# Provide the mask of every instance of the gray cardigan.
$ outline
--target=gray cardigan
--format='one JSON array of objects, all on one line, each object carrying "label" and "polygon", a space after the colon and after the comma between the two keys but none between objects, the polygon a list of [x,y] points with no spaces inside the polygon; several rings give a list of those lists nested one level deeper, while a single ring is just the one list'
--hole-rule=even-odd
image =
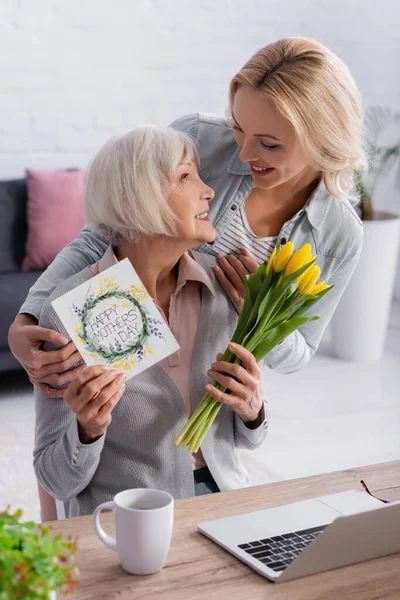
[{"label": "gray cardigan", "polygon": [[[69,503],[69,517],[91,514],[97,505],[110,499],[122,489],[141,487],[157,488],[170,492],[176,499],[194,496],[193,473],[190,452],[174,445],[174,440],[187,420],[184,399],[179,389],[159,363],[127,381],[126,391],[112,412],[112,421],[104,435],[92,444],[82,444],[79,439],[75,414],[64,401],[46,398],[35,387],[37,434],[34,462],[36,477],[45,489],[56,498]],[[249,486],[249,477],[240,457],[239,448],[253,449],[259,447],[266,437],[269,419],[268,407],[264,401],[265,419],[256,430],[248,429],[230,407],[223,405],[201,447],[206,462],[221,491]],[[215,285],[217,297],[215,299],[206,286],[202,286],[201,312],[193,356],[191,380],[193,410],[203,396],[205,384],[209,382],[207,371],[219,351],[224,351],[236,326],[237,314],[216,281],[211,267],[215,262],[215,258],[193,251],[194,258],[205,268]],[[50,302],[92,277],[91,269],[87,268],[59,285],[51,296],[44,302],[39,325],[59,331],[69,337]]]}]

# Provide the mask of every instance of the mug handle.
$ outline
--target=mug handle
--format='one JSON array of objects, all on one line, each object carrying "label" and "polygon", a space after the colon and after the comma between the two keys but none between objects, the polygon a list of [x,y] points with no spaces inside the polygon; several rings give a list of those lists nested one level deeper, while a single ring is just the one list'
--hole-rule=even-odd
[{"label": "mug handle", "polygon": [[93,522],[94,528],[100,540],[109,548],[117,552],[117,547],[116,540],[112,537],[105,533],[103,529],[100,524],[100,513],[104,510],[113,510],[114,506],[114,501],[109,501],[101,504],[97,506],[93,513]]}]

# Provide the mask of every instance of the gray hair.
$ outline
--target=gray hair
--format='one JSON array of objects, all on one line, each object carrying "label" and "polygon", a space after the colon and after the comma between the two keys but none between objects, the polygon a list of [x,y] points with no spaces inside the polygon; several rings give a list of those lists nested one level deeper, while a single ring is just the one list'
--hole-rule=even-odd
[{"label": "gray hair", "polygon": [[154,125],[146,125],[132,130],[123,135],[110,139],[100,150],[93,159],[88,170],[85,201],[85,212],[87,223],[94,228],[102,230],[113,244],[125,242],[135,243],[143,236],[159,235],[176,236],[176,218],[168,203],[166,196],[166,187],[180,164],[191,161],[199,163],[198,153],[192,140],[184,134],[169,128],[161,128]]}]

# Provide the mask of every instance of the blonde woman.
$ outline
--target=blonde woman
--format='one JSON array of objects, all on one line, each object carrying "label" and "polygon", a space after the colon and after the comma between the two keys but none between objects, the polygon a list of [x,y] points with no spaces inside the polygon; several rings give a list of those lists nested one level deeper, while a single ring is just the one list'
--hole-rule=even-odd
[{"label": "blonde woman", "polygon": [[[111,243],[98,263],[63,281],[43,304],[39,324],[67,335],[52,306],[51,301],[119,261],[128,258],[180,344],[180,350],[127,381],[126,377],[102,366],[82,367],[64,392],[64,401],[53,401],[35,388],[36,410],[36,447],[34,453],[35,473],[41,485],[54,497],[69,503],[68,516],[90,514],[99,503],[109,500],[122,489],[141,487],[163,489],[178,498],[239,488],[249,485],[249,477],[238,452],[239,448],[253,449],[261,444],[267,433],[268,415],[261,391],[261,373],[252,354],[236,343],[231,350],[242,359],[244,367],[223,362],[217,354],[225,349],[235,329],[237,313],[216,281],[212,268],[215,258],[189,249],[215,240],[216,232],[207,215],[214,193],[200,178],[197,169],[197,152],[190,138],[173,130],[147,126],[133,131],[106,144],[96,157],[89,171],[86,198],[87,219],[94,229],[103,231]],[[205,389],[224,404],[199,452],[193,455],[175,445],[174,441],[195,405],[203,396]],[[210,385],[210,379],[223,383],[232,393],[223,393]]]},{"label": "blonde woman", "polygon": [[[309,242],[321,268],[321,277],[335,288],[318,305],[320,320],[304,326],[292,334],[268,355],[266,361],[269,367],[285,373],[295,372],[305,366],[315,352],[358,260],[362,244],[362,225],[352,206],[354,200],[351,194],[354,170],[366,168],[362,135],[362,112],[360,94],[348,69],[338,57],[317,42],[301,38],[290,38],[277,41],[258,51],[233,78],[230,86],[228,118],[199,114],[186,116],[174,122],[171,126],[191,136],[196,143],[200,156],[200,176],[215,189],[215,199],[211,206],[209,216],[217,232],[216,241],[199,245],[198,251],[217,256],[216,277],[238,311],[242,307],[245,275],[255,270],[258,263],[267,259],[277,243],[293,242],[296,248]],[[52,393],[49,387],[68,382],[70,375],[57,374],[76,363],[78,357],[72,344],[49,356],[40,352],[40,343],[49,339],[63,345],[66,341],[36,326],[43,301],[60,281],[99,258],[108,246],[104,235],[85,227],[77,239],[64,249],[32,289],[10,331],[9,339],[11,350],[28,372],[32,381],[46,393]]]}]

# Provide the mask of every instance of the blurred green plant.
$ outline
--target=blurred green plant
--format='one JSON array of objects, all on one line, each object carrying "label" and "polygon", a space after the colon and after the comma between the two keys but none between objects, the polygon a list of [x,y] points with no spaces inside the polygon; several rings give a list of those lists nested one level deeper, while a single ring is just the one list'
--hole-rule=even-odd
[{"label": "blurred green plant", "polygon": [[76,540],[70,537],[64,539],[60,534],[52,536],[51,527],[37,524],[33,522],[21,522],[22,510],[18,510],[13,514],[9,513],[9,506],[5,512],[0,512],[0,600],[48,600],[51,591],[72,594],[79,583],[77,578],[78,570],[75,560],[76,548]]},{"label": "blurred green plant", "polygon": [[380,143],[381,134],[390,127],[398,126],[400,122],[400,113],[393,113],[389,108],[376,107],[372,107],[366,112],[365,123],[365,132],[369,153],[369,167],[368,172],[364,173],[357,171],[355,174],[355,184],[360,200],[361,219],[366,220],[374,220],[374,214],[373,200],[379,180],[388,174],[391,169],[397,164],[396,181],[396,187],[400,187],[400,136],[394,145],[387,146]]}]

